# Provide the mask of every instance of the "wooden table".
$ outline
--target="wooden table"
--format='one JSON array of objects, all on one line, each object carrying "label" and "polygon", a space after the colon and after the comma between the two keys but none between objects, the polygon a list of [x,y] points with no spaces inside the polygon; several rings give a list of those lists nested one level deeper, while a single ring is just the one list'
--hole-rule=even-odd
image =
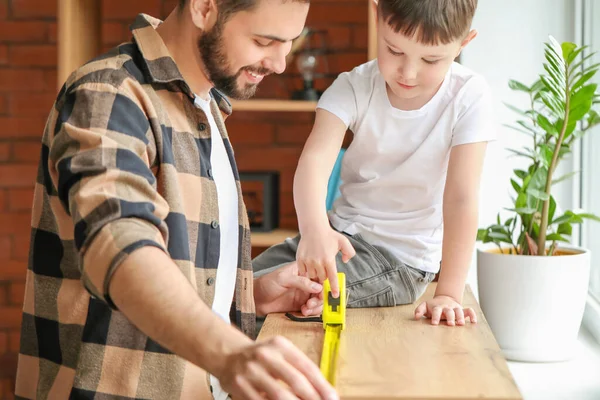
[{"label": "wooden table", "polygon": [[[516,400],[522,398],[499,347],[469,287],[466,287],[463,305],[475,308],[479,322],[461,327],[434,326],[427,320],[415,321],[413,316],[415,304],[390,308],[347,309],[347,329],[342,333],[337,388],[342,400],[385,400],[408,399],[430,400],[449,399],[477,399]],[[278,335],[286,336],[311,358],[318,365],[322,346],[323,328],[321,323],[292,322],[282,314],[272,314],[267,317],[259,336],[259,340]],[[423,297],[432,296],[436,283],[432,283]]]}]

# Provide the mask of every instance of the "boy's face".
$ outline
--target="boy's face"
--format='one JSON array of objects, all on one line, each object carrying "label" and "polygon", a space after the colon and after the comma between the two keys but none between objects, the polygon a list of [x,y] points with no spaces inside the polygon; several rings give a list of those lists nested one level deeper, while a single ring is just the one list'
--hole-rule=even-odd
[{"label": "boy's face", "polygon": [[212,28],[203,34],[197,43],[207,76],[215,86],[229,96],[236,99],[246,99],[253,96],[260,81],[267,75],[274,73],[280,74],[285,70],[286,64],[285,57],[291,49],[292,40],[299,36],[303,30],[310,4],[304,2],[275,0],[259,0],[257,5],[253,10],[237,12],[224,23],[219,18]]},{"label": "boy's face", "polygon": [[404,36],[401,32],[396,33],[389,24],[379,20],[378,27],[378,62],[379,68],[387,84],[391,103],[397,107],[409,110],[420,108],[430,100],[440,87],[449,68],[462,49],[476,35],[476,31],[471,31],[464,40],[460,39],[447,44],[433,45],[425,45],[417,41],[418,33],[411,37]]}]

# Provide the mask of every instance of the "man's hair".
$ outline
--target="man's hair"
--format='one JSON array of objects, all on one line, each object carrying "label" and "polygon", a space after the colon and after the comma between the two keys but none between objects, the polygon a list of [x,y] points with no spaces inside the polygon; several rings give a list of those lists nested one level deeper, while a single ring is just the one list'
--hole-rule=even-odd
[{"label": "man's hair", "polygon": [[[231,16],[239,12],[251,10],[257,6],[260,0],[216,0],[216,2],[219,14],[219,18],[224,22],[228,20]],[[179,0],[179,7],[181,11],[190,0]],[[309,3],[311,0],[281,0],[284,2],[289,1],[305,3]]]},{"label": "man's hair", "polygon": [[458,39],[463,39],[470,29],[472,20],[477,6],[477,0],[378,0],[378,11],[380,18],[392,28],[395,32],[399,32],[406,36],[411,37],[417,34],[416,40],[426,45],[448,44]]}]

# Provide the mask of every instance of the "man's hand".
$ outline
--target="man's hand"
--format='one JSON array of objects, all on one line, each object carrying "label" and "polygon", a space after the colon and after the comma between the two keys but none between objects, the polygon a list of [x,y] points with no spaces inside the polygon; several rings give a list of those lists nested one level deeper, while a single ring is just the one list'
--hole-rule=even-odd
[{"label": "man's hand", "polygon": [[[268,399],[322,399],[331,400],[338,399],[336,392],[324,378],[317,366],[309,358],[284,337],[275,337],[268,340],[254,343],[230,355],[227,360],[225,369],[217,376],[223,388],[235,399],[248,399],[253,400]],[[279,380],[285,384],[281,384]]]},{"label": "man's hand", "polygon": [[323,282],[328,278],[330,283],[332,296],[336,298],[339,296],[339,285],[337,275],[337,268],[335,258],[338,252],[342,251],[342,259],[345,264],[355,255],[355,251],[349,240],[342,234],[328,227],[325,229],[319,230],[303,235],[300,240],[297,252],[296,258],[298,265],[299,275]]},{"label": "man's hand", "polygon": [[468,317],[472,323],[477,323],[476,312],[471,308],[464,308],[456,300],[449,296],[435,296],[431,299],[423,302],[415,309],[415,319],[419,320],[424,316],[431,319],[431,324],[438,325],[441,320],[446,320],[448,326],[461,325],[465,325],[465,318]]},{"label": "man's hand", "polygon": [[298,264],[294,262],[254,280],[254,296],[256,307],[257,316],[263,316],[269,313],[278,312],[283,312],[302,311],[302,315],[320,315],[323,307],[322,292],[323,288],[321,284],[312,281],[306,277],[298,276]]}]

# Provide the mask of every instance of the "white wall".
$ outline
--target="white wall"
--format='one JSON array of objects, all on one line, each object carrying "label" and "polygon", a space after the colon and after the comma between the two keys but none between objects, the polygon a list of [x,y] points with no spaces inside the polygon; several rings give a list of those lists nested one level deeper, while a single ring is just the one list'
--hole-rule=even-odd
[{"label": "white wall", "polygon": [[[478,10],[472,25],[479,33],[475,40],[462,52],[461,63],[483,75],[490,85],[495,99],[499,130],[498,134],[499,140],[490,145],[485,165],[481,190],[480,226],[493,223],[499,210],[510,205],[510,179],[513,169],[524,163],[516,158],[507,159],[506,147],[516,148],[526,144],[528,137],[501,125],[515,120],[516,114],[505,108],[503,101],[522,107],[526,105],[527,95],[520,96],[508,88],[508,79],[515,79],[529,85],[534,81],[543,70],[543,44],[551,34],[559,41],[575,41],[574,15],[575,9],[575,0],[479,0]],[[572,181],[556,186],[555,197],[564,210],[572,207]],[[469,283],[476,290],[476,268],[473,262],[469,278]],[[563,170],[571,166],[563,165]]]}]

